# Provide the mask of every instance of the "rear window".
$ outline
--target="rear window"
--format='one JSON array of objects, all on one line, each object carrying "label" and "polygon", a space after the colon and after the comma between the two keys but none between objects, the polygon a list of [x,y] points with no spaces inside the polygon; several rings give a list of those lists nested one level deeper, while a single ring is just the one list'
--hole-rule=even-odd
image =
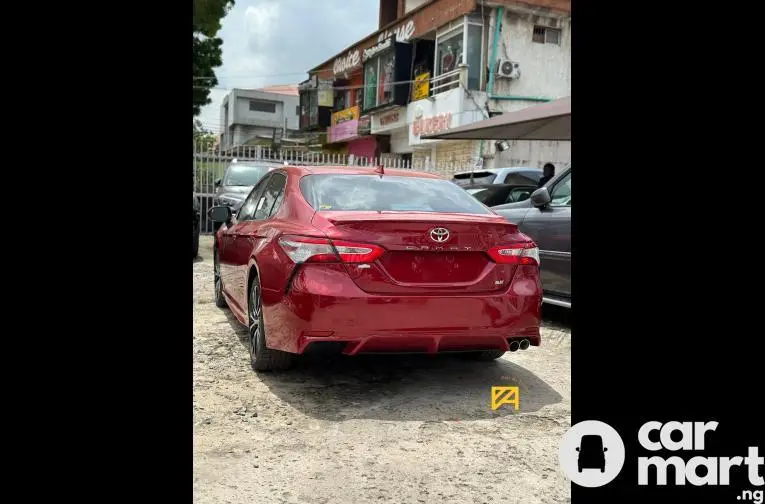
[{"label": "rear window", "polygon": [[[496,173],[485,171],[476,171],[472,173],[472,184],[488,184],[493,183],[496,178]],[[462,173],[460,174],[454,174],[453,180],[456,184],[462,186],[471,184],[471,173]]]},{"label": "rear window", "polygon": [[504,183],[516,185],[536,185],[540,180],[544,172],[531,170],[529,171],[509,172],[505,178]]},{"label": "rear window", "polygon": [[463,189],[446,180],[395,176],[331,174],[319,174],[302,177],[300,184],[301,192],[310,205],[317,211],[390,211],[413,212],[436,212],[486,214],[491,213]]},{"label": "rear window", "polygon": [[271,166],[234,164],[229,167],[222,185],[229,186],[254,186],[269,170]]}]

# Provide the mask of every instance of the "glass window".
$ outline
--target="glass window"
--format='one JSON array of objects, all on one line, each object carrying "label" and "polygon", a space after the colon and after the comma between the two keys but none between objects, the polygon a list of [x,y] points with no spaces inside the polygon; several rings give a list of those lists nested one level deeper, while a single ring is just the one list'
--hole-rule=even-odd
[{"label": "glass window", "polygon": [[365,79],[364,90],[363,109],[366,110],[393,102],[395,94],[394,92],[395,84],[395,51],[388,51],[365,62],[364,79]]},{"label": "glass window", "polygon": [[[472,184],[489,184],[494,182],[496,177],[496,173],[485,171],[474,171],[472,174]],[[471,185],[471,173],[469,172],[456,174],[454,175],[453,180],[459,185]]]},{"label": "glass window", "polygon": [[457,30],[457,31],[444,37],[438,39],[437,45],[436,70],[436,75],[441,75],[457,69],[459,64],[462,60],[463,46],[463,30]]},{"label": "glass window", "polygon": [[541,178],[542,172],[510,172],[505,178],[504,183],[508,184],[519,185],[537,185]]},{"label": "glass window", "polygon": [[378,71],[377,58],[373,59],[365,64],[364,77],[365,81],[364,90],[364,109],[369,109],[375,107],[376,103],[376,95]]},{"label": "glass window", "polygon": [[238,221],[252,220],[254,214],[259,200],[268,181],[268,177],[264,177],[253,189],[243,203],[239,211],[237,218]]},{"label": "glass window", "polygon": [[280,208],[283,200],[284,199],[285,187],[283,186],[277,197],[275,202],[269,214],[269,218],[276,214]]},{"label": "glass window", "polygon": [[395,52],[392,51],[379,57],[379,68],[378,73],[379,77],[377,106],[390,103],[394,100],[395,64]]},{"label": "glass window", "polygon": [[475,90],[479,90],[481,82],[482,48],[482,27],[478,25],[468,24],[467,40],[466,63],[468,66],[468,89]]},{"label": "glass window", "polygon": [[438,212],[484,214],[490,213],[485,207],[463,189],[447,180],[413,177],[368,175],[364,174],[352,175],[318,174],[305,176],[300,180],[301,192],[311,206],[318,211],[391,211],[414,212]]},{"label": "glass window", "polygon": [[253,216],[253,220],[260,220],[267,219],[271,214],[275,204],[286,183],[286,177],[278,172],[270,178],[260,199],[257,205]]},{"label": "glass window", "polygon": [[256,100],[249,100],[249,111],[255,111],[269,113],[276,113],[276,104],[273,102],[268,102]]},{"label": "glass window", "polygon": [[551,206],[571,206],[571,175],[570,172],[556,183],[551,194]]},{"label": "glass window", "polygon": [[509,193],[507,199],[504,203],[508,203],[524,201],[530,198],[531,190],[527,189],[515,188]]}]

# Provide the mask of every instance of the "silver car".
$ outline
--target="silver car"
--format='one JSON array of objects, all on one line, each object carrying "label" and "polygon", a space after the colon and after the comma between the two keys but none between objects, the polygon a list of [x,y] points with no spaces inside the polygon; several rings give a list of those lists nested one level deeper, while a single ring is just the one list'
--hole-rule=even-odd
[{"label": "silver car", "polygon": [[452,181],[460,186],[464,186],[482,184],[503,184],[526,185],[532,185],[536,186],[543,175],[543,169],[528,167],[503,167],[505,168],[478,169],[480,170],[459,172],[453,176]]}]

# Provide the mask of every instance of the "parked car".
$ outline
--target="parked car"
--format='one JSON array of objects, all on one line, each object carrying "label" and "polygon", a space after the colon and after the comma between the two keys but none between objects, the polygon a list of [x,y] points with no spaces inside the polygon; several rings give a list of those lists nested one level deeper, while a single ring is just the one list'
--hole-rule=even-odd
[{"label": "parked car", "polygon": [[193,196],[193,258],[196,258],[198,255],[199,244],[200,228],[200,204],[199,199],[195,196]]},{"label": "parked car", "polygon": [[527,185],[537,186],[544,173],[541,169],[527,167],[507,167],[505,168],[483,169],[472,171],[459,172],[453,175],[452,181],[458,185],[463,186],[482,184],[504,184]]},{"label": "parked car", "polygon": [[282,165],[272,162],[240,162],[234,161],[226,167],[223,177],[215,181],[215,198],[214,205],[221,205],[230,206],[235,213],[246,197],[252,189],[263,177],[267,173],[271,170]]},{"label": "parked car", "polygon": [[486,206],[491,207],[508,203],[523,201],[528,199],[533,191],[537,189],[536,185],[493,184],[481,184],[473,186],[464,186],[465,191],[471,195]]},{"label": "parked car", "polygon": [[541,275],[545,302],[569,308],[571,304],[571,165],[568,165],[564,170],[555,176],[542,187],[533,192],[528,200],[500,205],[491,209],[519,227],[520,231],[529,236],[539,246]]},{"label": "parked car", "polygon": [[288,368],[294,355],[314,346],[339,346],[345,355],[373,352],[461,352],[485,361],[495,359],[510,351],[524,350],[541,342],[539,327],[542,295],[536,245],[516,228],[452,183],[433,174],[405,170],[334,167],[282,166],[261,179],[235,216],[227,205],[210,209],[212,220],[222,223],[214,238],[215,305],[229,307],[238,320],[249,328],[251,364],[258,371]]}]

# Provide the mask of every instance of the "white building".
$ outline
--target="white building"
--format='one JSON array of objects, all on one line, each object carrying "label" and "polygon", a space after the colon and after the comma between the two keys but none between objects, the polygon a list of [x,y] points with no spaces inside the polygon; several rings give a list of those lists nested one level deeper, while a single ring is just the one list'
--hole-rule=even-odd
[{"label": "white building", "polygon": [[283,133],[283,137],[289,137],[290,133],[298,130],[299,104],[298,86],[290,85],[273,86],[256,90],[234,89],[224,98],[221,105],[220,122],[222,126],[221,143],[221,149],[228,149],[254,142],[259,139],[266,140],[273,137],[275,129]]},{"label": "white building", "polygon": [[[494,142],[420,140],[420,135],[467,124],[484,119],[498,113],[513,111],[571,95],[571,25],[569,12],[547,9],[541,10],[511,4],[477,11],[442,27],[436,33],[436,54],[429,98],[408,103],[407,112],[409,127],[409,144],[415,160],[431,162],[445,172],[469,166],[482,158],[484,167],[532,166],[541,168],[544,163],[551,162],[560,168],[570,161],[572,142],[528,141],[509,141],[510,150],[498,151]],[[447,82],[459,77],[449,77],[439,67],[439,61],[450,51],[456,53],[463,72],[462,85],[458,87],[448,86]]]}]

